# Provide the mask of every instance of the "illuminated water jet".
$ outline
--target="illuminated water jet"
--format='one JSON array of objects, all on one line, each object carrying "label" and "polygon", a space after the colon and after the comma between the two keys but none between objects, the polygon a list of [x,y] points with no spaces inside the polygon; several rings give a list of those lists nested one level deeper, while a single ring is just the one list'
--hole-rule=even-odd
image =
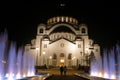
[{"label": "illuminated water jet", "polygon": [[119,61],[120,57],[120,46],[118,45],[116,45],[116,46],[112,48],[109,50],[105,49],[103,53],[103,57],[101,57],[97,62],[95,59],[91,59],[91,68],[90,75],[95,77],[99,77],[107,79],[120,79],[120,59]]},{"label": "illuminated water jet", "polygon": [[25,53],[24,48],[21,48],[23,47],[17,49],[16,44],[15,42],[8,42],[8,36],[6,32],[2,33],[0,35],[0,80],[13,80],[20,79],[26,77],[33,76],[35,75],[34,64],[34,58],[33,54],[26,51]]}]

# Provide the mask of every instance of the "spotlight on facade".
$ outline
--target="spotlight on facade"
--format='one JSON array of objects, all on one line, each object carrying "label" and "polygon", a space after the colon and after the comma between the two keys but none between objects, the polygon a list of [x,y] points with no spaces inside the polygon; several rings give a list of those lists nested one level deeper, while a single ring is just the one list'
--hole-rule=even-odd
[{"label": "spotlight on facade", "polygon": [[44,55],[47,53],[43,52],[43,56]]}]

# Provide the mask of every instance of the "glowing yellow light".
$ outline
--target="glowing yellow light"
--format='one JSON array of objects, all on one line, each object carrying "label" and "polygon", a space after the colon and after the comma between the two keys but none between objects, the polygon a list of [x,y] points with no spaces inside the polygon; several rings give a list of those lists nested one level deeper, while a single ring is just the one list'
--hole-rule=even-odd
[{"label": "glowing yellow light", "polygon": [[100,72],[99,71],[98,77],[102,77],[102,73]]},{"label": "glowing yellow light", "polygon": [[36,48],[36,50],[39,50],[39,48]]},{"label": "glowing yellow light", "polygon": [[75,55],[72,59],[72,60],[76,58]]},{"label": "glowing yellow light", "polygon": [[87,51],[88,51],[88,48],[84,49]]},{"label": "glowing yellow light", "polygon": [[51,59],[52,59],[52,56],[48,57]]},{"label": "glowing yellow light", "polygon": [[64,62],[63,58],[62,60],[61,58],[60,62]]},{"label": "glowing yellow light", "polygon": [[43,54],[46,54],[44,51]]}]

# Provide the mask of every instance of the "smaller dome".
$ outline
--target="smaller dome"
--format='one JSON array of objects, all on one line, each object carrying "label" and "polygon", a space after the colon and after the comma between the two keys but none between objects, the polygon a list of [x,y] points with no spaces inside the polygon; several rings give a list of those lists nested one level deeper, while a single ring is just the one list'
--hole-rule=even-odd
[{"label": "smaller dome", "polygon": [[49,25],[60,22],[64,22],[73,24],[77,25],[78,23],[77,19],[71,17],[61,16],[57,16],[59,17],[55,17],[48,19],[47,24]]}]

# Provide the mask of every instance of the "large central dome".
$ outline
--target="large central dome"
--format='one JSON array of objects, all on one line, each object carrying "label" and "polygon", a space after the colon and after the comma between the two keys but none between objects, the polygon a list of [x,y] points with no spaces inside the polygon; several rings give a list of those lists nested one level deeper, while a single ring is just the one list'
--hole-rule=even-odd
[{"label": "large central dome", "polygon": [[78,22],[75,18],[64,16],[57,16],[59,17],[55,17],[48,19],[47,24],[49,25],[60,22],[64,22],[73,24],[77,25],[78,23]]}]

